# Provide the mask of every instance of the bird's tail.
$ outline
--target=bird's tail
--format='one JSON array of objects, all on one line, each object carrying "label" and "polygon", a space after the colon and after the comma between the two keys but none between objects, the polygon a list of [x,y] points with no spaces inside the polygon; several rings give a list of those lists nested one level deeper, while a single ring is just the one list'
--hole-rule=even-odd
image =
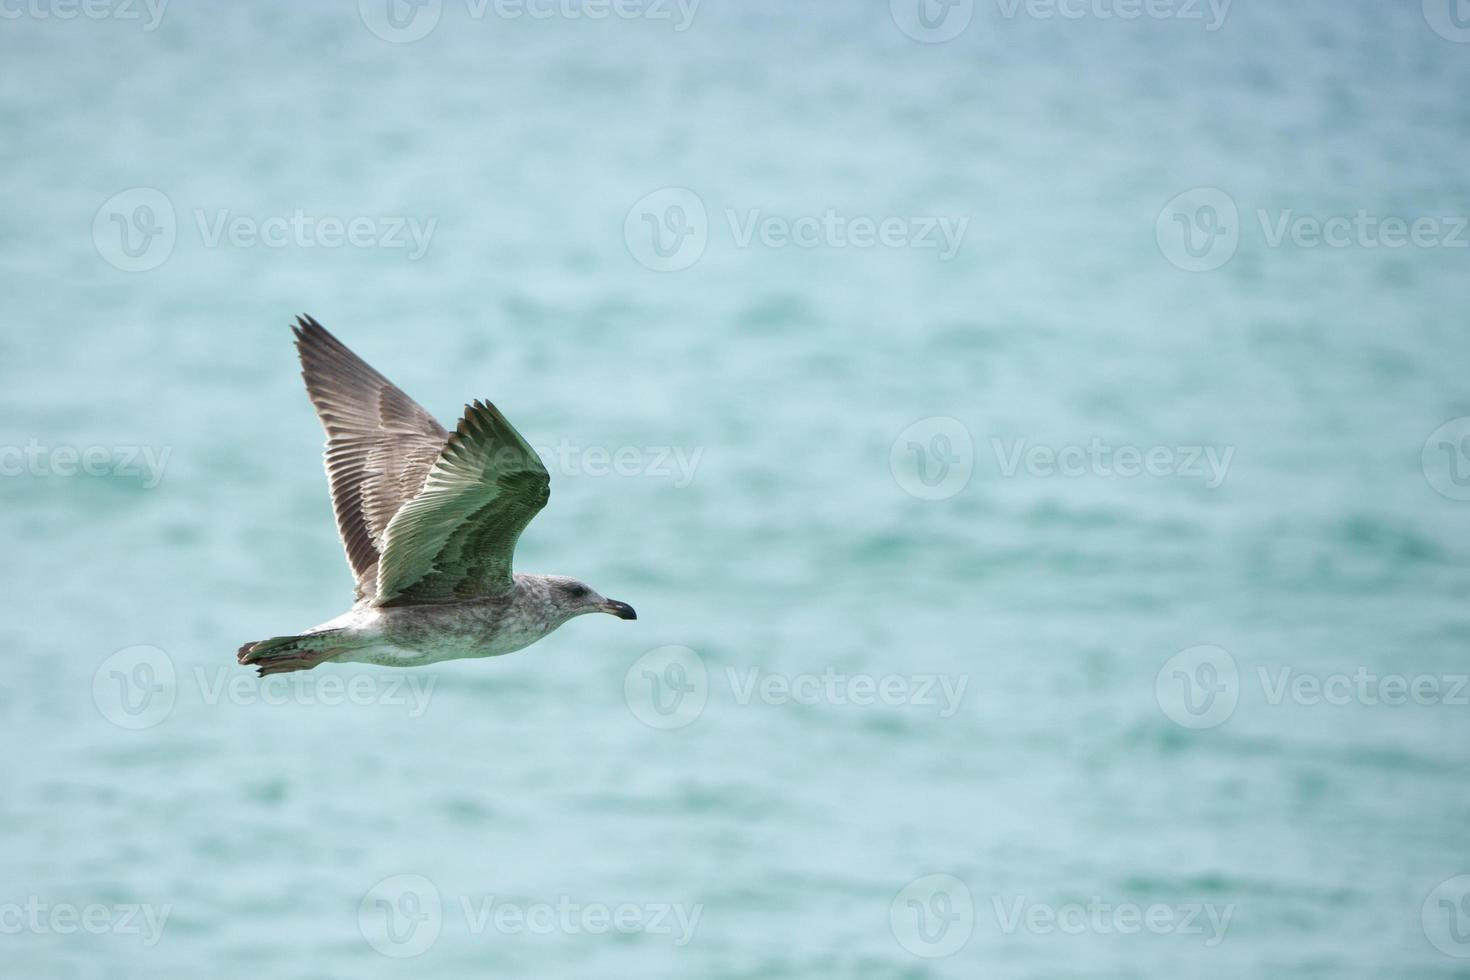
[{"label": "bird's tail", "polygon": [[260,676],[302,670],[308,670],[335,657],[347,648],[334,637],[337,630],[309,634],[273,637],[265,640],[244,643],[237,652],[237,660],[241,665],[257,666]]}]

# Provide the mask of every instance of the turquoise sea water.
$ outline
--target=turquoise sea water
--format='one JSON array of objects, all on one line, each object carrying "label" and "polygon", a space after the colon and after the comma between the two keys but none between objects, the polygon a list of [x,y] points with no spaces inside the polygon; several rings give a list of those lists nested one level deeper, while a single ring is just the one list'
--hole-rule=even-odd
[{"label": "turquoise sea water", "polygon": [[[41,0],[0,7],[0,288],[0,539],[6,543],[0,720],[8,749],[0,811],[0,974],[18,977],[1449,977],[1470,975],[1469,690],[1470,513],[1466,318],[1470,47],[1449,2],[1163,4],[1125,20],[1126,4],[937,4],[727,2],[596,7],[257,3],[91,6]],[[311,312],[448,424],[471,397],[492,398],[552,462],[552,502],[520,542],[519,569],[572,574],[639,609],[638,622],[583,618],[522,653],[409,673],[346,665],[260,682],[233,662],[239,642],[308,627],[345,609],[351,591],[286,324]]]}]

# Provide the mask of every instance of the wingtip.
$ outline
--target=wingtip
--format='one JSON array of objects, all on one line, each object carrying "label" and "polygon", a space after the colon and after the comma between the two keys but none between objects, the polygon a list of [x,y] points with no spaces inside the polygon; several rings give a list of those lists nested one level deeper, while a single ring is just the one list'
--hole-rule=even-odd
[{"label": "wingtip", "polygon": [[490,400],[477,398],[466,405],[459,428],[463,436],[494,431],[509,424],[500,411]]},{"label": "wingtip", "polygon": [[475,416],[488,415],[492,421],[503,422],[504,418],[501,412],[490,400],[477,398],[466,405],[465,414],[466,419]]},{"label": "wingtip", "polygon": [[304,358],[310,350],[327,350],[345,346],[308,312],[297,315],[295,322],[291,326],[296,347]]},{"label": "wingtip", "polygon": [[475,399],[466,404],[453,434],[461,440],[467,438],[477,431],[479,415],[483,408],[480,399]]}]

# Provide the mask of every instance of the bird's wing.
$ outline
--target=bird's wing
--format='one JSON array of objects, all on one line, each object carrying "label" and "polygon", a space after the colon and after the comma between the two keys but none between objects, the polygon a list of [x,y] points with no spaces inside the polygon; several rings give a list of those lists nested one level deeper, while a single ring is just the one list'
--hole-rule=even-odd
[{"label": "bird's wing", "polygon": [[373,595],[377,587],[377,567],[385,533],[395,512],[419,491],[449,435],[429,413],[351,351],[310,316],[302,316],[293,327],[307,390],[327,434],[325,459],[338,527],[355,580],[358,599]]},{"label": "bird's wing", "polygon": [[444,603],[507,593],[513,586],[512,557],[519,535],[549,499],[549,475],[535,452],[493,404],[477,401],[467,407],[464,416],[431,469],[421,491],[401,508],[388,525],[378,573],[376,604]]}]

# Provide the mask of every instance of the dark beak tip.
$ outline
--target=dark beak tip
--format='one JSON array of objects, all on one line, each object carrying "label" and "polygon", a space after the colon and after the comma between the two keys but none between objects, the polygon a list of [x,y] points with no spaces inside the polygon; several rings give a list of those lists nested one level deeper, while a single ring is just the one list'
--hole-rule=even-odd
[{"label": "dark beak tip", "polygon": [[638,618],[635,610],[629,604],[618,601],[614,601],[615,615],[619,618],[625,620],[635,620]]}]

